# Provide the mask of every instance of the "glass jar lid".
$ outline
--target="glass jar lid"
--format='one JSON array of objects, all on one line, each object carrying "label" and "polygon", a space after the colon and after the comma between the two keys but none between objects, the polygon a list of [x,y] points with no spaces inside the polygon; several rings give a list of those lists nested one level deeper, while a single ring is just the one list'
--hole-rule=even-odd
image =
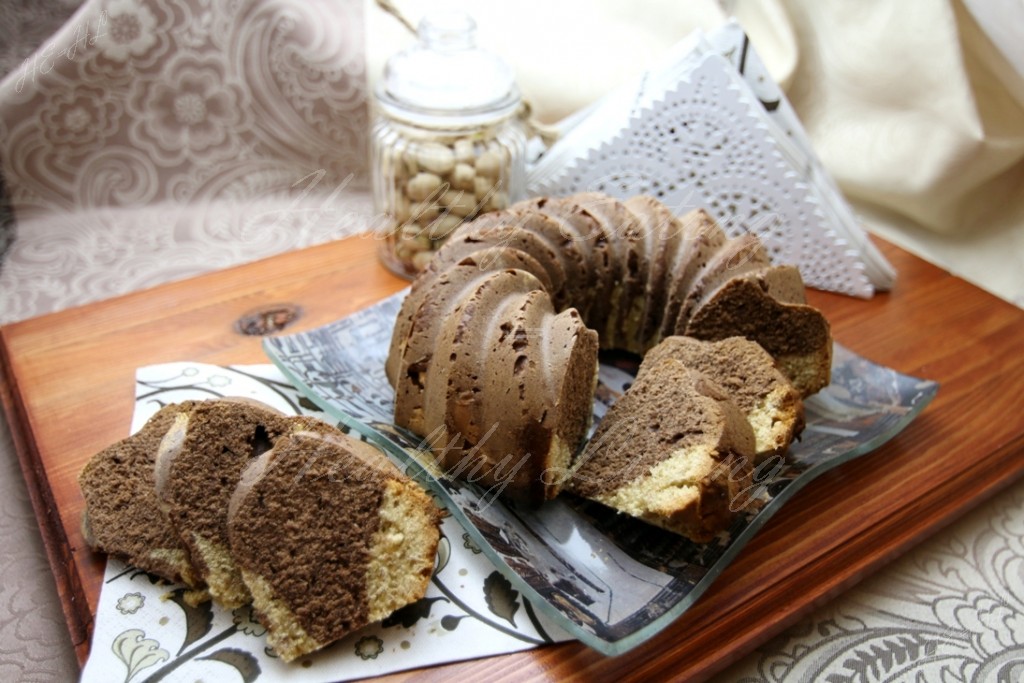
[{"label": "glass jar lid", "polygon": [[390,115],[428,123],[435,120],[447,120],[455,116],[463,117],[466,123],[503,118],[515,112],[521,101],[512,68],[500,58],[476,45],[476,22],[462,11],[448,10],[427,15],[421,20],[417,29],[418,41],[414,46],[391,57],[386,64],[383,77],[377,88],[377,98],[382,108]]}]

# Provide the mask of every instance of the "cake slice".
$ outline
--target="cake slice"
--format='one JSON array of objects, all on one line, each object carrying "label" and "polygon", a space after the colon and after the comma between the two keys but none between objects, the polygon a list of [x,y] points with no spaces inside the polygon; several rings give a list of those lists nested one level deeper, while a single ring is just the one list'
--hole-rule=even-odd
[{"label": "cake slice", "polygon": [[697,305],[703,300],[706,293],[715,290],[725,281],[742,275],[751,271],[769,266],[770,262],[769,256],[757,236],[748,233],[735,238],[726,240],[708,259],[706,263],[696,274],[679,310],[675,326],[675,335],[682,335]]},{"label": "cake slice", "polygon": [[698,542],[707,542],[730,525],[743,492],[750,487],[755,440],[749,423],[724,390],[701,373],[691,370],[674,358],[665,358],[649,367],[611,407],[578,460],[567,488],[572,492]]},{"label": "cake slice", "polygon": [[734,336],[742,336],[756,342],[774,358],[777,367],[787,376],[804,398],[828,385],[831,375],[832,341],[829,322],[817,309],[804,303],[804,286],[799,272],[794,266],[768,266],[728,279],[714,290],[707,292],[697,304],[684,331],[685,335],[707,340],[718,340]]},{"label": "cake slice", "polygon": [[194,588],[202,587],[201,577],[193,567],[188,549],[159,504],[154,487],[154,465],[161,440],[173,423],[178,412],[189,411],[193,401],[166,405],[153,415],[138,432],[129,437],[111,445],[91,458],[79,475],[79,483],[85,503],[82,519],[83,534],[88,545],[93,549],[117,556],[134,566],[171,582]]},{"label": "cake slice", "polygon": [[741,337],[732,337],[713,342],[681,336],[673,336],[665,339],[646,354],[638,372],[638,377],[665,358],[673,358],[682,362],[686,367],[703,373],[727,392],[751,425],[755,439],[755,465],[771,456],[784,454],[795,437],[800,434],[804,426],[804,409],[799,391],[791,383],[775,366],[773,358],[758,344]]},{"label": "cake slice", "polygon": [[339,433],[333,437],[311,432],[299,432],[278,439],[273,448],[252,461],[239,482],[229,506],[228,525],[232,550],[252,597],[256,617],[267,629],[267,641],[282,659],[288,662],[318,649],[423,597],[432,574],[439,537],[440,512],[420,486],[404,475],[373,447]]},{"label": "cake slice", "polygon": [[269,449],[277,438],[289,431],[290,421],[286,416],[258,402],[244,399],[221,399],[197,402],[187,410],[178,411],[158,450],[155,469],[155,490],[160,503],[190,554],[193,563],[213,598],[230,610],[250,602],[250,596],[230,552],[227,530],[228,503],[242,473],[251,460]]}]

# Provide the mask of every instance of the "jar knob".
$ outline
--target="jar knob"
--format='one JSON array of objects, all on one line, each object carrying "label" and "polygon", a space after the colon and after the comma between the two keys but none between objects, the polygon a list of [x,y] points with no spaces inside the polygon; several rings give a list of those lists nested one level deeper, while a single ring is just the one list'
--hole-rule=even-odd
[{"label": "jar knob", "polygon": [[515,112],[521,103],[513,69],[498,56],[478,46],[476,40],[476,22],[467,14],[459,10],[430,13],[421,19],[417,31],[417,42],[411,47],[392,56],[386,63],[383,76],[377,88],[377,100],[388,113],[402,118],[462,114],[492,119],[503,117]]},{"label": "jar knob", "polygon": [[447,51],[472,49],[476,47],[476,23],[469,15],[460,11],[452,10],[428,15],[421,19],[417,31],[418,38],[426,49],[442,52]]}]

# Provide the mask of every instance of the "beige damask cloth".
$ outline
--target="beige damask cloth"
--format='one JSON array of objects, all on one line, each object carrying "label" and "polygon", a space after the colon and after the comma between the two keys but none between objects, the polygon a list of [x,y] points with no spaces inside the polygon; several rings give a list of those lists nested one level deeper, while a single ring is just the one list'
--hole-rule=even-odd
[{"label": "beige damask cloth", "polygon": [[148,2],[144,0],[97,0],[85,3],[47,43],[9,74],[0,87],[0,133],[3,173],[17,221],[16,237],[0,274],[0,286],[19,295],[5,302],[4,321],[21,318],[364,231],[370,211],[366,187],[368,121],[362,3],[349,1]]},{"label": "beige damask cloth", "polygon": [[[0,167],[17,221],[15,238],[0,266],[0,322],[10,322],[362,231],[371,212],[366,183],[367,92],[385,58],[410,40],[403,29],[365,0],[89,0],[0,81]],[[821,159],[872,229],[1010,300],[1024,306],[1024,24],[1024,6],[1014,0],[871,0],[601,1],[525,0],[517,4],[473,3],[482,41],[514,63],[523,90],[542,119],[552,122],[582,108],[639,71],[696,27],[711,29],[732,12],[743,24],[800,115]],[[724,672],[721,681],[1016,681],[1024,679],[1024,490],[1020,483]],[[0,531],[9,550],[0,557],[0,680],[72,680],[77,669],[7,430],[2,430]],[[432,0],[407,0],[401,8],[414,20]],[[74,0],[55,0],[54,4],[73,9]]]}]

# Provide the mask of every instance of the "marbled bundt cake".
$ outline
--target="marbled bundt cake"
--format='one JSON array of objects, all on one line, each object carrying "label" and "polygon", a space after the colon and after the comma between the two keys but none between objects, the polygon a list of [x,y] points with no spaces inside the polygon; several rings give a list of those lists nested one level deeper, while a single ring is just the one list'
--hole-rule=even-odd
[{"label": "marbled bundt cake", "polygon": [[679,218],[651,197],[636,197],[624,202],[600,194],[585,193],[563,198],[536,198],[481,217],[456,229],[413,284],[397,317],[385,370],[395,389],[395,423],[424,438],[450,472],[493,472],[486,485],[504,484],[506,496],[533,502],[558,494],[558,474],[577,450],[587,432],[596,376],[598,347],[643,354],[665,338],[678,335],[717,340],[739,335],[763,346],[804,397],[819,390],[829,381],[832,341],[827,320],[804,302],[803,284],[795,268],[773,265],[761,243],[750,234],[731,240],[709,216],[699,209]]},{"label": "marbled bundt cake", "polygon": [[793,266],[770,266],[743,273],[727,280],[705,294],[691,317],[682,328],[683,334],[706,340],[718,340],[738,335],[755,341],[773,357],[778,368],[785,374],[804,397],[816,392],[828,384],[831,378],[832,340],[828,323],[818,310],[806,304],[804,285],[798,270]]}]

